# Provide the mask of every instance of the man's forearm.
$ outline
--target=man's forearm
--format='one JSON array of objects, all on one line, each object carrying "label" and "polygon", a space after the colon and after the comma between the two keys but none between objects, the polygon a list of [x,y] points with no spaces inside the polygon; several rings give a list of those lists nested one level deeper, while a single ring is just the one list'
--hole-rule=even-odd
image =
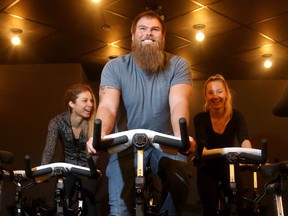
[{"label": "man's forearm", "polygon": [[115,119],[115,118],[109,111],[105,110],[102,110],[101,108],[97,110],[96,119],[100,119],[102,121],[101,136],[103,136],[107,135],[111,133],[114,127]]},{"label": "man's forearm", "polygon": [[189,126],[189,122],[190,116],[189,111],[186,107],[188,106],[186,105],[180,105],[179,103],[178,107],[176,107],[172,110],[171,111],[171,121],[173,129],[173,131],[174,135],[179,137],[180,135],[179,119],[181,118],[185,118],[187,123],[187,126]]}]

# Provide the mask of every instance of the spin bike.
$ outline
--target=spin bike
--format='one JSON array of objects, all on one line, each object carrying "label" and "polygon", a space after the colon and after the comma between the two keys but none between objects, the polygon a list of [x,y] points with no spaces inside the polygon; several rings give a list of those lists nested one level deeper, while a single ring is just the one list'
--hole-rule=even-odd
[{"label": "spin bike", "polygon": [[[83,208],[83,201],[81,195],[81,185],[76,185],[76,191],[77,195],[76,199],[78,203],[77,207],[73,209],[71,206],[71,199],[67,200],[64,195],[64,178],[73,175],[81,177],[97,178],[100,174],[97,169],[92,158],[88,156],[87,160],[89,168],[62,162],[52,163],[31,168],[30,163],[30,156],[26,154],[25,159],[25,176],[28,178],[33,180],[31,184],[35,185],[46,181],[52,178],[57,178],[57,182],[56,187],[54,193],[54,206],[48,209],[43,207],[39,207],[39,212],[38,210],[37,215],[43,215],[47,216],[58,215],[73,216],[80,215]],[[17,212],[21,212],[21,206],[17,207]],[[19,216],[22,214],[16,214]]]},{"label": "spin bike", "polygon": [[[223,191],[221,191],[225,185],[221,182],[218,183],[218,191],[219,195],[218,200],[218,215],[227,214],[232,216],[237,214],[237,202],[241,200],[244,201],[250,201],[249,205],[253,204],[254,212],[253,216],[260,209],[256,209],[255,202],[248,198],[243,196],[239,196],[236,182],[235,167],[241,165],[239,164],[253,165],[253,167],[259,167],[267,161],[267,141],[262,139],[262,145],[261,149],[256,149],[236,147],[217,148],[208,150],[204,150],[200,151],[200,154],[195,156],[196,158],[194,162],[195,164],[199,164],[203,162],[219,158],[224,158],[229,166],[229,187],[230,192],[231,192],[229,196],[225,195],[223,197]],[[257,181],[256,176],[258,168],[253,170],[254,179]],[[257,186],[257,182],[254,182],[254,189],[256,190]],[[222,193],[222,198],[220,195]]]},{"label": "spin bike", "polygon": [[258,195],[253,201],[253,203],[257,204],[267,195],[272,195],[273,197],[274,216],[283,216],[287,214],[284,207],[283,203],[283,199],[287,201],[288,201],[288,197],[284,193],[288,191],[288,180],[287,182],[288,174],[288,161],[284,161],[282,162],[271,164],[266,164],[262,166],[261,165],[260,171],[264,177],[270,177],[273,179],[265,183],[264,187],[264,191],[263,193]]},{"label": "spin bike", "polygon": [[1,198],[3,186],[3,180],[8,179],[9,179],[10,175],[11,175],[11,171],[3,167],[3,164],[11,164],[13,160],[14,155],[13,154],[13,153],[6,151],[0,150],[0,201],[1,203]]},{"label": "spin bike", "polygon": [[37,183],[33,181],[33,182],[29,181],[30,179],[26,176],[25,171],[26,170],[13,170],[2,167],[2,163],[4,163],[8,164],[12,163],[13,156],[12,152],[0,151],[0,162],[1,166],[0,171],[0,200],[3,196],[4,186],[4,181],[12,181],[16,187],[15,197],[14,204],[7,209],[11,215],[19,216],[34,215],[35,212],[32,212],[30,208],[29,210],[23,203],[22,198],[22,191],[30,188],[37,184]]},{"label": "spin bike", "polygon": [[153,198],[149,189],[147,186],[145,170],[143,162],[145,147],[150,145],[159,150],[164,152],[168,152],[172,153],[177,154],[180,149],[184,151],[188,149],[190,144],[189,139],[186,120],[184,117],[179,120],[180,131],[181,135],[181,139],[174,136],[169,135],[145,129],[137,129],[120,132],[108,135],[104,137],[104,142],[101,138],[101,129],[102,123],[100,119],[95,120],[94,131],[93,146],[97,151],[106,150],[110,153],[117,153],[122,151],[132,146],[136,147],[137,153],[137,173],[135,179],[135,194],[136,198],[135,207],[135,216],[154,215],[167,215],[166,211],[162,213],[152,212],[155,205]]},{"label": "spin bike", "polygon": [[14,156],[12,152],[0,150],[0,209],[2,212],[2,203],[3,197],[4,181],[9,180],[11,180],[11,177],[13,173],[12,171],[4,167],[4,164],[8,164],[7,165],[12,163],[13,159]]}]

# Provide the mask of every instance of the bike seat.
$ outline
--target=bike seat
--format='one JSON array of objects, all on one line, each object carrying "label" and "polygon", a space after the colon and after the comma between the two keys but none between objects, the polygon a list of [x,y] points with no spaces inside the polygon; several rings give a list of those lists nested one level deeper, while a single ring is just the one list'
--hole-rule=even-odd
[{"label": "bike seat", "polygon": [[6,151],[0,150],[0,164],[4,163],[7,164],[11,164],[13,160],[13,153]]},{"label": "bike seat", "polygon": [[261,173],[266,176],[269,177],[273,175],[278,172],[283,173],[287,172],[288,174],[288,161],[284,161],[282,162],[281,162],[273,164],[269,164],[263,165],[260,169]]}]

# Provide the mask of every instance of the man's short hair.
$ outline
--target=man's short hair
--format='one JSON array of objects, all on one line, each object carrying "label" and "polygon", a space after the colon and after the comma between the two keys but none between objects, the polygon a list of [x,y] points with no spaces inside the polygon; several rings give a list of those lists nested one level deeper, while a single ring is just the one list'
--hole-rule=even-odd
[{"label": "man's short hair", "polygon": [[139,14],[133,21],[131,27],[131,31],[132,35],[136,30],[136,27],[139,20],[144,17],[154,18],[158,19],[159,23],[160,21],[161,26],[161,30],[164,36],[165,36],[166,32],[166,27],[164,22],[159,15],[155,12],[151,10],[147,11],[146,11]]}]

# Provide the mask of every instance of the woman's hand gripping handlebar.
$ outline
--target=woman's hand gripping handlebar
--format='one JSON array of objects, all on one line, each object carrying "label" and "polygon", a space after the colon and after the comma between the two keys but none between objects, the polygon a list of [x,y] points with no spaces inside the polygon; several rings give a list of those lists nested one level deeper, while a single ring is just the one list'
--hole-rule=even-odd
[{"label": "woman's hand gripping handlebar", "polygon": [[97,119],[94,124],[94,133],[93,140],[90,140],[87,144],[87,148],[89,153],[95,153],[101,151],[107,151],[110,153],[117,153],[122,151],[133,145],[137,148],[145,148],[146,145],[149,144],[160,150],[171,154],[175,154],[179,151],[182,152],[186,152],[190,147],[190,142],[191,140],[188,135],[187,123],[185,118],[180,118],[179,121],[180,130],[180,134],[181,138],[170,135],[165,134],[150,130],[144,129],[136,129],[115,133],[108,135],[104,136],[104,138],[101,138],[101,129],[102,123],[100,119]]},{"label": "woman's hand gripping handlebar", "polygon": [[97,170],[93,160],[92,157],[87,157],[87,160],[89,168],[62,162],[52,163],[35,167],[31,168],[30,161],[30,156],[26,154],[25,159],[25,173],[26,177],[34,179],[41,182],[46,180],[52,177],[64,177],[70,175],[76,175],[88,177],[95,177],[95,178],[101,175],[101,171]]}]

